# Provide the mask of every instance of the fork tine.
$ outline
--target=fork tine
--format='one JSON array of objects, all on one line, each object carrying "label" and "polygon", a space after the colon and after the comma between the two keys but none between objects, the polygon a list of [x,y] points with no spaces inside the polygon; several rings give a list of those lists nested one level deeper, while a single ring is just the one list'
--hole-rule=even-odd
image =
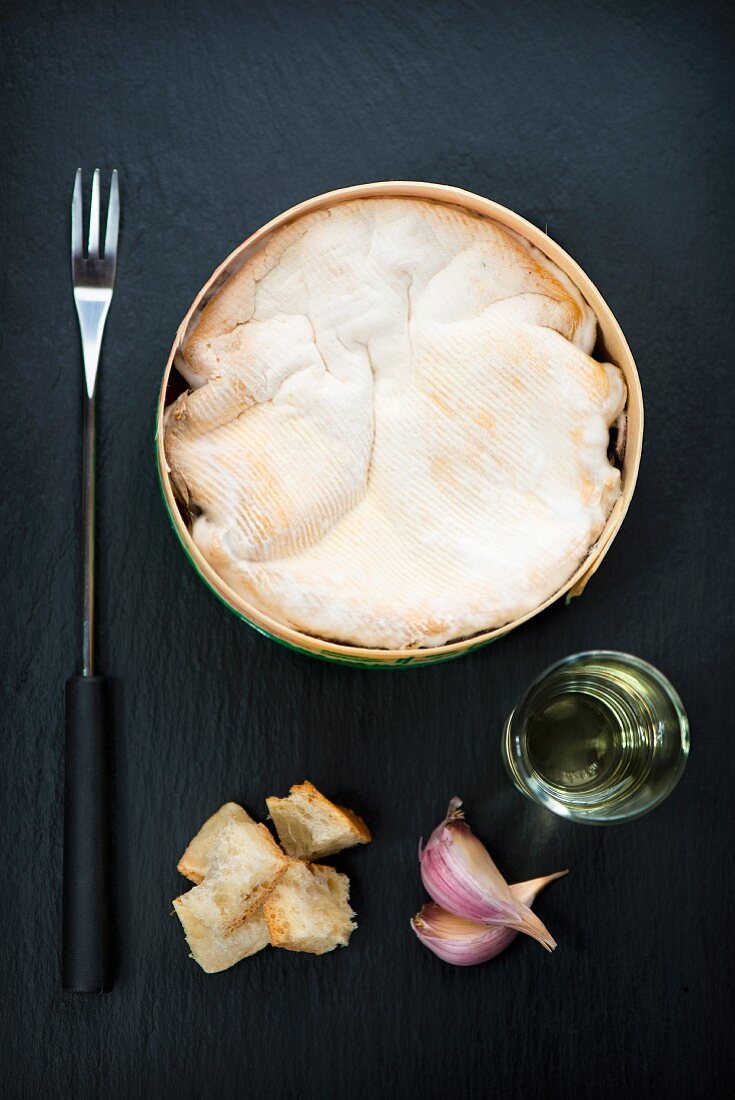
[{"label": "fork tine", "polygon": [[71,243],[72,259],[77,259],[81,257],[83,245],[82,206],[82,173],[81,169],[77,169],[74,186],[71,216]]},{"label": "fork tine", "polygon": [[108,207],[104,251],[104,259],[115,259],[117,247],[120,208],[119,199],[118,170],[114,169],[112,174]]},{"label": "fork tine", "polygon": [[99,255],[99,220],[100,202],[99,169],[95,169],[93,175],[90,211],[88,249],[88,254],[90,257]]}]

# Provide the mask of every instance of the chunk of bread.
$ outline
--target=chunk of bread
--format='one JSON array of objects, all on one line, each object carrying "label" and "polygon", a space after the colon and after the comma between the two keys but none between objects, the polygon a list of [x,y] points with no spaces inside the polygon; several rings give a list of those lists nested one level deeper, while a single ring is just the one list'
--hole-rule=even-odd
[{"label": "chunk of bread", "polygon": [[324,796],[307,780],[301,784],[292,786],[287,798],[267,797],[266,802],[283,848],[289,856],[300,859],[312,860],[335,854],[345,848],[370,842],[371,835],[364,822],[350,810],[333,803]]},{"label": "chunk of bread", "polygon": [[271,941],[274,947],[320,955],[340,946],[346,946],[354,927],[353,920],[355,915],[349,905],[349,879],[331,867],[306,864],[295,859],[264,905],[264,913]]},{"label": "chunk of bread", "polygon": [[216,973],[227,969],[243,959],[259,951],[270,943],[268,927],[262,909],[257,910],[244,920],[242,924],[226,937],[219,931],[208,927],[190,912],[183,902],[185,895],[174,900],[173,905],[182,926],[191,951],[191,956],[206,973]]},{"label": "chunk of bread", "polygon": [[207,927],[228,936],[243,923],[248,916],[262,905],[289,867],[289,862],[264,825],[231,820],[219,832],[212,850],[209,869],[204,881],[179,898],[181,907]]},{"label": "chunk of bread", "polygon": [[179,872],[196,884],[201,883],[208,871],[212,850],[218,834],[230,820],[253,824],[253,819],[242,807],[233,802],[228,802],[218,809],[203,825],[194,838],[190,842],[176,867]]}]

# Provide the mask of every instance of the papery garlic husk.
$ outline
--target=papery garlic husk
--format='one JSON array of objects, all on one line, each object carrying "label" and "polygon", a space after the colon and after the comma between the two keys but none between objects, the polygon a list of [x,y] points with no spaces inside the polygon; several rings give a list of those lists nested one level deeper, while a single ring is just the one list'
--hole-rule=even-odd
[{"label": "papery garlic husk", "polygon": [[454,797],[450,802],[446,818],[434,831],[423,850],[419,848],[422,881],[433,901],[450,913],[480,923],[506,926],[529,935],[551,952],[557,944],[542,922],[523,901],[514,895],[484,846],[463,819],[460,799]]},{"label": "papery garlic husk", "polygon": [[[462,966],[474,965],[488,961],[502,952],[516,937],[518,931],[515,927],[483,924],[453,914],[432,901],[424,905],[411,922],[411,926],[421,942],[441,959],[452,964]],[[550,882],[568,873],[563,871],[510,886],[510,893],[516,901],[527,906],[531,904],[540,891]]]}]

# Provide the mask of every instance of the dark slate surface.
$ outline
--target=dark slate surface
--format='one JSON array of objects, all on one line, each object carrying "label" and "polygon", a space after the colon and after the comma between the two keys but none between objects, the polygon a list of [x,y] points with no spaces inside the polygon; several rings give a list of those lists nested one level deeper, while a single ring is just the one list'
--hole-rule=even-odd
[{"label": "dark slate surface", "polygon": [[[722,1094],[734,1068],[726,1030],[731,1004],[733,471],[732,382],[732,21],[714,4],[414,2],[88,3],[5,4],[3,18],[2,469],[3,731],[2,750],[2,1093],[9,1096],[202,1097],[710,1097]],[[207,592],[183,559],[159,502],[153,459],[154,404],[166,353],[184,309],[216,264],[255,227],[300,199],[342,184],[400,177],[448,181],[496,198],[543,226],[588,269],[619,318],[638,360],[649,418],[641,477],[631,512],[600,574],[571,609],[557,608],[490,648],[444,667],[383,673],[328,666],[281,648],[244,627]],[[118,291],[110,314],[101,380],[99,649],[102,669],[117,679],[116,794],[117,973],[114,993],[100,1000],[61,996],[59,982],[63,681],[74,668],[80,359],[68,274],[68,204],[76,166],[120,168],[124,207]],[[169,902],[181,886],[174,864],[191,831],[225,798],[262,811],[264,797],[306,776],[366,815],[375,843],[339,860],[352,875],[360,926],[349,949],[318,959],[271,951],[210,979],[189,960]],[[592,645],[628,649],[658,663],[678,685],[691,714],[694,749],[683,783],[665,806],[638,823],[602,831],[569,825],[526,803],[502,776],[497,745],[502,719],[527,682],[552,659]],[[414,851],[455,792],[464,796],[474,824],[512,879],[571,866],[537,906],[561,944],[552,958],[526,940],[483,969],[455,970],[423,951],[406,923],[423,899]]]}]

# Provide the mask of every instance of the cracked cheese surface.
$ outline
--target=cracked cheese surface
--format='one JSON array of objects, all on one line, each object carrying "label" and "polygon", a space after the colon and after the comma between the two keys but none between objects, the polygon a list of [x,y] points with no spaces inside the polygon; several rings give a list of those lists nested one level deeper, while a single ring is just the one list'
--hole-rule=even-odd
[{"label": "cracked cheese surface", "polygon": [[591,359],[597,319],[567,277],[531,245],[494,222],[447,205],[399,197],[348,201],[305,216],[274,232],[207,305],[176,362],[191,388],[167,410],[165,444],[173,483],[193,514],[192,538],[225,583],[278,621],[318,637],[374,648],[433,646],[502,625],[538,607],[568,580],[595,542],[620,491],[620,474],[607,458],[609,429],[625,406],[626,390],[619,368]]}]

